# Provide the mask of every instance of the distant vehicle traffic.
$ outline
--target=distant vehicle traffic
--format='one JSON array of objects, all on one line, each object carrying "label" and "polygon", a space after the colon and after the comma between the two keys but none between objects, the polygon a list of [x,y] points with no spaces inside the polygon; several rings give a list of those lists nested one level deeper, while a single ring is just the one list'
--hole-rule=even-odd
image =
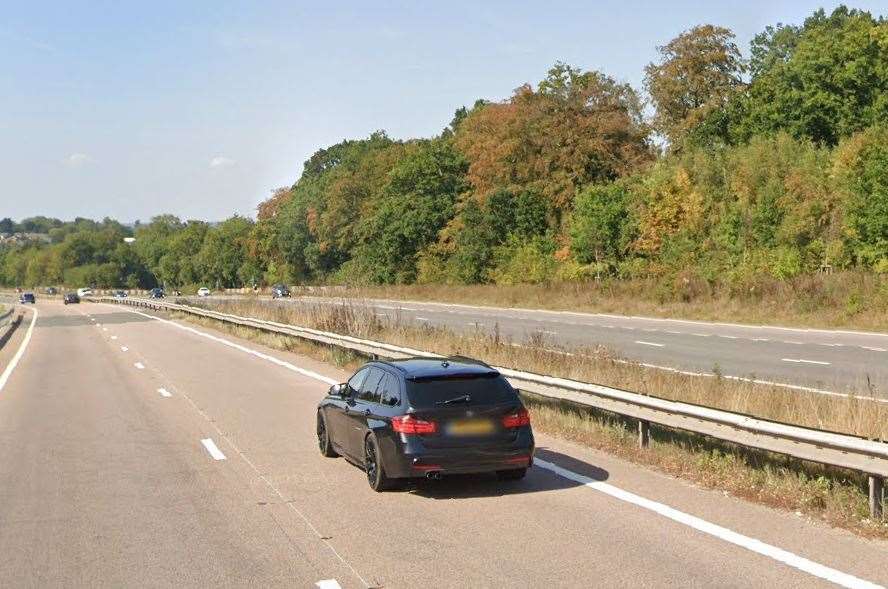
[{"label": "distant vehicle traffic", "polygon": [[332,386],[319,405],[317,415],[317,437],[321,453],[328,457],[342,456],[365,469],[369,484],[376,491],[394,488],[411,478],[422,477],[437,479],[446,474],[494,472],[502,480],[522,479],[532,463],[535,444],[528,413],[516,391],[496,369],[474,359],[456,358],[413,358],[389,362],[375,361],[367,363],[345,383]]},{"label": "distant vehicle traffic", "polygon": [[290,297],[291,295],[289,288],[283,284],[276,284],[271,287],[272,295],[272,299]]},{"label": "distant vehicle traffic", "polygon": [[149,297],[152,298],[164,298],[165,294],[164,295],[164,291],[162,288],[156,287],[158,288],[153,288],[149,293]]},{"label": "distant vehicle traffic", "polygon": [[201,297],[205,297],[210,295],[211,293],[210,289],[206,287],[200,287],[197,292],[197,296]]},{"label": "distant vehicle traffic", "polygon": [[63,298],[64,305],[71,304],[75,304],[80,303],[80,298],[77,293],[66,293]]},{"label": "distant vehicle traffic", "polygon": [[20,295],[19,300],[20,304],[24,304],[28,303],[35,304],[36,300],[34,293],[30,292],[25,292]]},{"label": "distant vehicle traffic", "polygon": [[129,295],[128,294],[125,290],[117,290],[113,293],[114,298],[125,298]]},{"label": "distant vehicle traffic", "polygon": [[47,287],[44,292],[48,295],[54,295],[58,293],[57,289],[54,287]]},{"label": "distant vehicle traffic", "polygon": [[78,297],[82,298],[87,296],[91,296],[93,293],[92,289],[88,287],[78,288],[77,293]]}]

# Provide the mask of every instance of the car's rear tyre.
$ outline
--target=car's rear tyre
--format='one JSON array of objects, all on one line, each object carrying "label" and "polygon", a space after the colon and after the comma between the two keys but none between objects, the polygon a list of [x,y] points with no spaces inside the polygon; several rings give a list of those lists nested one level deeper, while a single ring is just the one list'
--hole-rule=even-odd
[{"label": "car's rear tyre", "polygon": [[496,472],[497,478],[502,481],[506,481],[519,480],[524,478],[526,474],[527,470],[526,468],[521,468],[519,469],[502,470]]},{"label": "car's rear tyre", "polygon": [[364,451],[364,457],[365,469],[369,485],[374,491],[381,492],[398,488],[403,482],[401,479],[389,478],[386,474],[378,443],[374,435],[370,433],[365,440]]},{"label": "car's rear tyre", "polygon": [[337,457],[338,453],[334,450],[330,439],[329,432],[327,428],[326,419],[322,412],[317,412],[317,434],[319,449],[322,455],[326,457]]}]

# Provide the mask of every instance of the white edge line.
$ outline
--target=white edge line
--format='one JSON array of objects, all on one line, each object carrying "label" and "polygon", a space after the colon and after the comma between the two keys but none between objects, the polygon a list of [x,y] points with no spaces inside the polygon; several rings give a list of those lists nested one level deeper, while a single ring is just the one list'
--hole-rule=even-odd
[{"label": "white edge line", "polygon": [[[881,586],[804,558],[787,551],[741,534],[657,502],[653,501],[606,483],[600,482],[539,459],[535,459],[534,464],[563,477],[623,501],[631,503],[726,542],[742,547],[817,577],[827,580],[844,587],[859,589],[881,589]],[[174,322],[137,311],[129,311],[182,329],[235,348],[298,372],[304,375],[329,384],[336,384],[335,380],[311,371],[299,368],[289,363],[229,341]],[[213,443],[211,439],[201,441]]]},{"label": "white edge line", "polygon": [[535,459],[533,464],[558,475],[621,501],[632,504],[718,539],[770,558],[793,568],[844,587],[859,589],[875,589],[881,586],[815,562],[759,540],[746,536],[660,503],[621,489],[610,484],[592,479],[543,460]]},{"label": "white edge line", "polygon": [[168,324],[202,337],[209,339],[273,363],[303,375],[326,383],[330,385],[338,384],[338,381],[322,375],[318,373],[298,367],[293,364],[233,342],[195,329],[172,321],[134,310],[128,309],[130,312]]},{"label": "white edge line", "polygon": [[36,308],[32,308],[33,315],[29,327],[21,344],[0,377],[0,391],[2,391],[11,375],[22,357],[31,339],[38,316],[38,312]]},{"label": "white edge line", "polygon": [[226,457],[211,438],[207,438],[200,441],[210,455],[214,460],[226,460]]}]

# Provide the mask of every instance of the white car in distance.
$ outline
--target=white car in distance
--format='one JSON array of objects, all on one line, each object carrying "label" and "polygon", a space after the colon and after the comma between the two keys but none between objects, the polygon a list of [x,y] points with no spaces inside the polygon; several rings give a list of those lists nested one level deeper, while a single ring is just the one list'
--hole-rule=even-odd
[{"label": "white car in distance", "polygon": [[210,295],[211,293],[210,289],[206,287],[201,287],[197,292],[197,296],[202,297],[206,297]]}]

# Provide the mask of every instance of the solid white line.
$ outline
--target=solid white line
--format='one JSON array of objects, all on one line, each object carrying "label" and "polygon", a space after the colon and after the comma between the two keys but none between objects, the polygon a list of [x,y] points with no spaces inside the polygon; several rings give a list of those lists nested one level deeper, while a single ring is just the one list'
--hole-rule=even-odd
[{"label": "solid white line", "polygon": [[830,365],[830,362],[812,360],[802,359],[782,358],[781,360],[785,362],[797,363],[801,363],[821,365]]},{"label": "solid white line", "polygon": [[340,584],[334,579],[330,579],[326,580],[322,580],[315,583],[316,586],[320,589],[341,589]]},{"label": "solid white line", "polygon": [[202,444],[214,460],[225,460],[226,456],[222,452],[216,445],[211,438],[201,439]]},{"label": "solid white line", "polygon": [[127,309],[131,312],[178,328],[217,342],[240,351],[247,353],[308,377],[324,382],[330,385],[337,384],[338,380],[332,379],[315,372],[298,367],[293,364],[233,342],[166,319],[159,318],[139,311]]},{"label": "solid white line", "polygon": [[31,339],[38,316],[38,312],[36,308],[30,309],[33,313],[32,319],[24,338],[20,346],[0,377],[0,391],[2,391],[11,375],[24,353]]},{"label": "solid white line", "polygon": [[665,347],[665,344],[651,342],[636,340],[635,343],[638,344],[657,347]]},{"label": "solid white line", "polygon": [[807,559],[756,539],[746,536],[660,503],[621,489],[610,484],[592,479],[543,460],[534,459],[534,465],[550,471],[558,475],[616,499],[642,508],[721,540],[775,560],[793,568],[844,587],[859,589],[877,589],[878,585]]},{"label": "solid white line", "polygon": [[143,364],[140,362],[135,362],[134,365],[137,369],[142,370],[145,368],[144,364]]},{"label": "solid white line", "polygon": [[126,352],[130,349],[129,348],[125,346],[122,346],[120,347],[121,351]]},{"label": "solid white line", "polygon": [[156,390],[161,396],[166,397],[172,397],[171,393],[164,388],[160,388]]}]

